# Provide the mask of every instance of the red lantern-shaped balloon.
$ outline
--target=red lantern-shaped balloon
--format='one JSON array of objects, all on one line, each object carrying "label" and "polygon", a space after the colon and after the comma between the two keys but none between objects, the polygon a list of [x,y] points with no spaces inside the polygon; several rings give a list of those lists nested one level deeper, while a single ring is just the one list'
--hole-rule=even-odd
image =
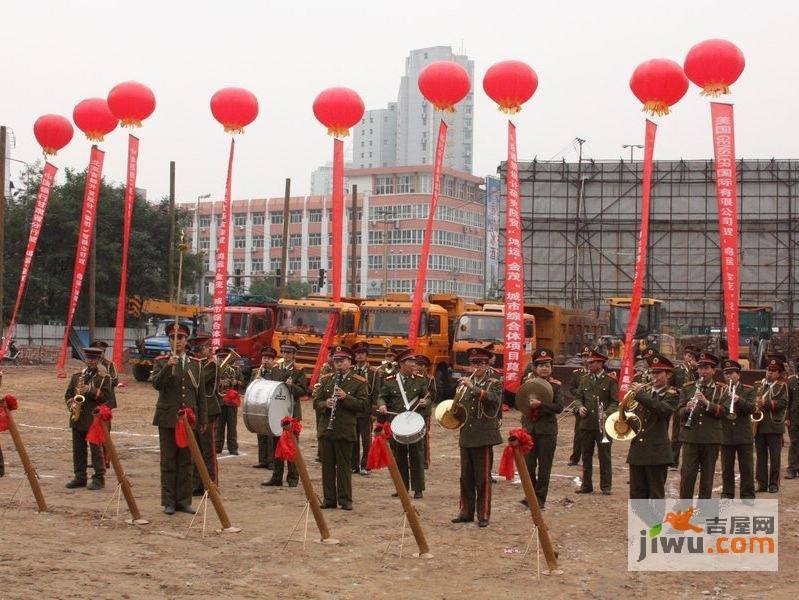
[{"label": "red lantern-shaped balloon", "polygon": [[315,116],[328,130],[328,134],[339,138],[349,136],[349,129],[358,123],[363,116],[365,108],[361,97],[352,89],[344,87],[334,87],[323,90],[315,99],[313,103],[313,111]]},{"label": "red lantern-shaped balloon", "polygon": [[109,108],[106,100],[101,98],[89,98],[78,103],[73,110],[73,120],[78,128],[85,133],[87,139],[98,142],[103,141],[105,135],[113,131],[118,124],[118,120],[114,115]]},{"label": "red lantern-shaped balloon", "polygon": [[212,97],[210,102],[211,110],[214,118],[222,124],[226,133],[239,134],[244,132],[244,127],[253,122],[258,115],[259,111],[258,100],[253,93],[243,88],[229,87],[217,91]]},{"label": "red lantern-shaped balloon", "polygon": [[120,121],[122,127],[141,127],[142,121],[151,115],[155,109],[155,96],[150,88],[133,80],[116,85],[108,94],[107,101],[109,108]]},{"label": "red lantern-shaped balloon", "polygon": [[669,107],[673,105],[685,95],[688,87],[688,79],[680,66],[674,61],[667,59],[654,59],[641,63],[635,70],[630,80],[630,87],[634,94],[644,105],[643,110],[654,115],[664,115],[669,114]]},{"label": "red lantern-shaped balloon", "polygon": [[451,61],[436,61],[424,68],[418,77],[418,86],[424,97],[434,105],[435,109],[454,113],[454,106],[467,95],[472,87],[467,71],[458,63]]},{"label": "red lantern-shaped balloon", "polygon": [[690,80],[702,89],[702,95],[717,96],[730,93],[729,87],[739,78],[745,66],[745,60],[742,51],[735,45],[727,40],[717,39],[711,39],[698,43],[690,49],[684,62],[685,73]]},{"label": "red lantern-shaped balloon", "polygon": [[520,111],[523,104],[532,97],[538,87],[538,78],[534,70],[524,62],[512,60],[496,63],[488,69],[483,80],[483,88],[487,95],[498,104],[501,111],[510,114],[514,114]]},{"label": "red lantern-shaped balloon", "polygon": [[50,114],[46,114],[38,118],[35,122],[33,128],[35,137],[42,148],[45,155],[54,155],[71,141],[74,131],[71,122],[66,118],[60,115]]}]

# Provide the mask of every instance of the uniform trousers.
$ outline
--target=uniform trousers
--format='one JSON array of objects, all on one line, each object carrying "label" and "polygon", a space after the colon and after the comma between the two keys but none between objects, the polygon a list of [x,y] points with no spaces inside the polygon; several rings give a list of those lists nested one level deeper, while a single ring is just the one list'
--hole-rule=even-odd
[{"label": "uniform trousers", "polygon": [[779,485],[781,458],[781,451],[783,440],[783,434],[779,433],[767,433],[755,435],[756,467],[756,479],[760,487],[767,487],[771,485]]},{"label": "uniform trousers", "polygon": [[552,466],[557,443],[557,434],[533,434],[534,445],[532,450],[526,455],[525,460],[532,481],[539,505],[544,506],[547,498]]},{"label": "uniform trousers", "polygon": [[744,444],[723,444],[720,449],[723,487],[721,493],[721,498],[733,499],[735,495],[735,470],[736,456],[738,462],[740,475],[739,490],[739,499],[755,499],[753,450],[752,442]]},{"label": "uniform trousers", "polygon": [[680,491],[680,499],[693,499],[697,476],[699,476],[699,484],[698,499],[707,499],[711,497],[716,463],[720,449],[720,444],[701,444],[684,442],[682,446],[682,453]]},{"label": "uniform trousers", "polygon": [[189,448],[179,448],[175,441],[175,427],[159,427],[160,466],[161,478],[161,506],[173,505],[190,506],[192,502],[192,490],[193,464]]},{"label": "uniform trousers", "polygon": [[600,476],[600,489],[603,491],[610,491],[612,486],[611,442],[605,443],[601,442],[604,433],[597,430],[593,431],[582,430],[581,435],[581,445],[583,470],[582,483],[582,488],[586,490],[593,490],[593,481],[592,481],[594,448],[597,448]]},{"label": "uniform trousers", "polygon": [[478,447],[460,448],[460,516],[473,519],[476,511],[479,520],[489,520],[491,511],[491,471],[493,463],[493,446],[488,445]]}]

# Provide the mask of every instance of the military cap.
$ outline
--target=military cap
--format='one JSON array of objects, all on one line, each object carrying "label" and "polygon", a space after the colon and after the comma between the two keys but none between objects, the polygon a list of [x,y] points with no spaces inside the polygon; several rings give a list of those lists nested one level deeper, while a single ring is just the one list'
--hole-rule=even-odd
[{"label": "military cap", "polygon": [[368,353],[369,349],[369,344],[364,341],[360,341],[353,344],[352,349],[354,353]]},{"label": "military cap", "polygon": [[473,363],[478,363],[487,362],[491,359],[492,355],[488,349],[484,348],[472,348],[469,352],[469,361]]},{"label": "military cap", "polygon": [[174,324],[176,323],[171,323],[165,327],[165,332],[167,336],[171,336],[177,328],[177,335],[182,335],[187,337],[190,333],[188,326],[182,323]]},{"label": "military cap", "polygon": [[539,364],[547,362],[553,362],[554,359],[552,351],[547,348],[542,347],[534,349],[536,350],[533,353],[533,364]]},{"label": "military cap", "polygon": [[741,372],[742,368],[740,363],[731,359],[726,359],[722,361],[722,370],[726,372],[727,371],[737,371]]},{"label": "military cap", "polygon": [[354,362],[354,354],[352,350],[344,346],[336,346],[333,355],[333,359],[342,359],[347,358]]},{"label": "military cap", "polygon": [[708,366],[717,367],[719,363],[719,358],[707,351],[703,351],[698,353],[697,361],[699,365],[704,365]]},{"label": "military cap", "polygon": [[415,361],[417,357],[413,349],[409,348],[399,353],[396,357],[396,362],[399,363],[410,360]]},{"label": "military cap", "polygon": [[276,350],[274,348],[267,346],[262,349],[261,354],[262,357],[265,356],[273,358],[276,358],[277,354]]},{"label": "military cap", "polygon": [[653,351],[653,352],[646,357],[647,364],[650,370],[657,371],[661,370],[666,371],[672,371],[675,365],[667,358]]}]

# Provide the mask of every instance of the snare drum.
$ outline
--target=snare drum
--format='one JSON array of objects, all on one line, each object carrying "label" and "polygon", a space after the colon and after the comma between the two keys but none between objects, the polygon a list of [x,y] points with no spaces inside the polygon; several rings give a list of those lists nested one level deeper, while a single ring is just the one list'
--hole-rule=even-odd
[{"label": "snare drum", "polygon": [[259,378],[249,385],[245,392],[242,413],[244,425],[249,431],[257,434],[278,436],[282,434],[281,420],[285,417],[292,416],[294,400],[286,384],[278,381],[271,381]]},{"label": "snare drum", "polygon": [[426,430],[425,418],[419,413],[412,411],[406,411],[397,415],[391,422],[391,430],[394,440],[400,444],[409,445],[419,441],[424,438]]}]

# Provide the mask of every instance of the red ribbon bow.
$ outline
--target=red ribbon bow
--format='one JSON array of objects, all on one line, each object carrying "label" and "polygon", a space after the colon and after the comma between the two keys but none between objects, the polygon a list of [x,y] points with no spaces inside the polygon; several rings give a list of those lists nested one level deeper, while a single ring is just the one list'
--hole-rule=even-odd
[{"label": "red ribbon bow", "polygon": [[188,448],[188,438],[189,432],[186,431],[184,419],[182,417],[185,415],[191,427],[193,428],[196,422],[196,417],[194,411],[188,407],[184,407],[178,410],[178,420],[175,429],[175,439],[176,445],[180,448]]},{"label": "red ribbon bow", "polygon": [[241,403],[241,398],[238,392],[234,389],[229,389],[223,397],[223,401],[226,405],[238,407]]},{"label": "red ribbon bow", "polygon": [[283,430],[275,450],[275,458],[281,459],[289,461],[294,461],[296,457],[297,448],[291,436],[297,435],[298,437],[303,428],[301,420],[288,416],[281,419],[281,426]]},{"label": "red ribbon bow", "polygon": [[18,401],[12,394],[8,394],[3,397],[3,404],[0,404],[0,432],[8,430],[9,424],[9,420],[10,416],[9,411],[16,410],[18,407]]},{"label": "red ribbon bow", "polygon": [[517,428],[509,432],[508,443],[503,451],[498,471],[499,475],[505,477],[506,480],[511,481],[515,475],[514,446],[517,442],[521,453],[527,455],[532,449],[534,445],[534,441],[528,432],[522,428]]},{"label": "red ribbon bow", "polygon": [[367,470],[377,470],[388,466],[389,462],[389,452],[391,452],[388,442],[392,436],[390,424],[387,420],[386,422],[377,424],[375,428],[372,443],[369,449],[367,457]]},{"label": "red ribbon bow", "polygon": [[109,422],[112,420],[113,414],[111,408],[106,404],[102,404],[94,411],[94,418],[86,437],[87,441],[92,444],[101,445],[105,442],[106,436],[106,430],[102,423],[104,421]]}]

